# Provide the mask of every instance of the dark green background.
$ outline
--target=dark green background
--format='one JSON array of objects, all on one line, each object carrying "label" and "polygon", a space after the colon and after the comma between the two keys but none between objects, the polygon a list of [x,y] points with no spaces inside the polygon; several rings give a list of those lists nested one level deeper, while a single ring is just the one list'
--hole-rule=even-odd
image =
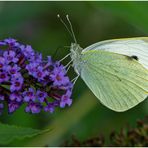
[{"label": "dark green background", "polygon": [[[0,39],[2,39],[10,37],[15,38],[19,41],[25,44],[30,44],[36,50],[42,52],[44,56],[51,55],[55,60],[59,60],[67,54],[69,53],[69,48],[65,48],[64,46],[70,46],[71,42],[73,41],[63,26],[57,18],[57,14],[60,14],[65,20],[65,15],[68,14],[71,20],[78,43],[84,48],[96,42],[107,39],[126,37],[147,36],[148,34],[148,2],[0,2]],[[73,93],[73,104],[70,108],[64,109],[59,109],[53,114],[42,113],[38,115],[31,115],[24,113],[24,106],[12,115],[8,115],[6,111],[0,118],[2,122],[16,125],[41,129],[49,128],[53,129],[53,131],[44,135],[30,139],[29,138],[25,141],[16,141],[11,143],[10,146],[26,146],[24,145],[33,146],[43,146],[48,145],[53,146],[57,146],[69,138],[73,133],[81,140],[101,134],[107,136],[111,130],[118,130],[127,124],[134,126],[137,119],[140,119],[147,115],[148,111],[147,107],[148,101],[146,100],[134,108],[126,112],[118,113],[112,111],[100,104],[96,97],[95,98],[80,78],[75,85]],[[73,70],[71,69],[68,75],[72,78],[74,77]],[[65,64],[69,61],[66,61],[62,64]]]}]

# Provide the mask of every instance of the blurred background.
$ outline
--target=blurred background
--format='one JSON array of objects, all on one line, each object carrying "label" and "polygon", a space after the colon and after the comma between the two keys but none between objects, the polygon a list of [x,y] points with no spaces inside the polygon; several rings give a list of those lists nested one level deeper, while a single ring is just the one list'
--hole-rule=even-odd
[{"label": "blurred background", "polygon": [[[68,33],[57,17],[58,13],[66,22],[65,15],[68,14],[73,25],[74,31],[79,44],[83,48],[87,47],[87,46],[99,41],[109,39],[127,37],[148,36],[148,2],[0,2],[0,40],[10,37],[14,38],[25,44],[30,44],[36,50],[42,52],[44,56],[51,55],[55,60],[59,60],[67,54],[69,53],[69,48],[65,48],[65,46],[69,46],[73,41]],[[24,141],[17,140],[11,143],[9,146],[57,146],[61,144],[66,140],[70,139],[73,134],[80,140],[84,140],[90,137],[102,134],[107,138],[110,132],[114,130],[117,131],[128,124],[129,125],[134,127],[138,119],[143,119],[148,113],[148,100],[144,101],[134,108],[128,111],[121,113],[117,113],[112,111],[100,104],[98,100],[87,87],[83,81],[80,78],[75,85],[73,93],[73,104],[70,108],[56,110],[56,112],[52,114],[44,113],[37,115],[32,115],[24,113],[24,107],[18,110],[12,115],[8,115],[6,110],[3,116],[0,116],[0,121],[4,123],[39,129],[52,128],[51,132],[41,135],[42,136],[29,139],[29,138]],[[75,76],[72,68],[69,72],[69,77],[74,78]],[[62,64],[66,64],[69,59]]]}]

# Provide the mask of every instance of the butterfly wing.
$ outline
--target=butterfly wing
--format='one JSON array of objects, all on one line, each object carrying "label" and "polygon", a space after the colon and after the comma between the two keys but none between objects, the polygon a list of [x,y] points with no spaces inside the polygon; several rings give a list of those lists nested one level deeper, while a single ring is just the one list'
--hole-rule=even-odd
[{"label": "butterfly wing", "polygon": [[138,37],[136,38],[130,38],[110,40],[102,41],[91,45],[84,49],[82,52],[93,50],[102,50],[117,53],[129,56],[133,56],[137,57],[138,61],[146,68],[148,69],[148,37]]},{"label": "butterfly wing", "polygon": [[145,68],[139,63],[134,59],[132,59],[127,56],[102,50],[88,50],[82,53],[82,60],[84,64],[82,67],[80,75],[85,82],[102,104],[115,111],[125,111],[133,107],[145,99],[148,95],[148,70]]}]

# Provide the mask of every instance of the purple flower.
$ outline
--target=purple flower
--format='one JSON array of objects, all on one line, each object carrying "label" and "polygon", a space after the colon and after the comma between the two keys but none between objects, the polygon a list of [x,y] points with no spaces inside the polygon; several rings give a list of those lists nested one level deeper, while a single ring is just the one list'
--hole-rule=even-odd
[{"label": "purple flower", "polygon": [[53,85],[56,86],[66,85],[69,81],[69,79],[66,75],[65,77],[65,73],[60,69],[58,69],[58,67],[54,69],[53,72],[50,77],[51,77],[52,82],[53,80]]},{"label": "purple flower", "polygon": [[23,91],[24,100],[25,102],[34,101],[36,100],[35,90],[33,88],[29,88],[29,90],[24,92]]},{"label": "purple flower", "polygon": [[56,61],[54,65],[55,67],[55,69],[59,70],[57,71],[62,71],[65,76],[66,74],[66,70],[64,66],[60,64],[62,63],[58,62],[60,61]]},{"label": "purple flower", "polygon": [[35,77],[39,79],[43,79],[45,75],[43,69],[43,67],[39,66],[38,66],[34,75]]},{"label": "purple flower", "polygon": [[65,90],[72,90],[73,86],[73,85],[74,84],[69,81],[70,82],[65,85],[59,87],[60,89]]},{"label": "purple flower", "polygon": [[9,45],[9,49],[11,49],[15,47],[19,47],[21,45],[17,42],[18,41],[12,38],[7,38],[9,39],[5,39],[3,42],[6,44],[4,45]]},{"label": "purple flower", "polygon": [[16,58],[16,53],[14,51],[10,50],[9,51],[5,51],[3,54],[4,59],[5,59],[7,64],[12,63],[10,62],[17,63],[18,62],[18,58]]},{"label": "purple flower", "polygon": [[41,111],[42,107],[39,103],[30,102],[26,108],[25,109],[26,112],[30,112],[34,114],[39,113]]},{"label": "purple flower", "polygon": [[14,101],[10,101],[8,104],[8,109],[9,113],[11,113],[15,111],[20,107],[20,103]]},{"label": "purple flower", "polygon": [[12,93],[11,95],[10,93],[10,98],[8,98],[12,101],[21,102],[22,100],[22,96],[20,94],[16,93]]},{"label": "purple flower", "polygon": [[44,70],[45,69],[41,66],[38,66],[36,71],[34,75],[34,77],[38,79],[40,82],[40,80],[44,80],[44,78],[47,74],[48,76],[48,71]]},{"label": "purple flower", "polygon": [[17,91],[21,90],[24,80],[20,73],[16,73],[18,74],[15,74],[12,76],[10,90],[12,91],[10,92]]},{"label": "purple flower", "polygon": [[18,73],[12,75],[11,78],[12,81],[17,80],[23,79],[23,78],[22,74],[18,72]]},{"label": "purple flower", "polygon": [[70,99],[71,95],[71,91],[68,90],[66,93],[66,94],[63,95],[60,102],[60,107],[63,108],[64,108],[66,104],[69,106],[72,104],[72,99]]},{"label": "purple flower", "polygon": [[42,54],[38,53],[36,53],[34,57],[35,58],[30,59],[36,61],[37,63],[41,63],[42,61]]},{"label": "purple flower", "polygon": [[0,83],[5,82],[7,82],[9,79],[9,77],[6,72],[1,72],[0,70]]},{"label": "purple flower", "polygon": [[34,62],[32,63],[31,63],[27,65],[26,64],[26,69],[27,69],[30,75],[35,75],[35,73],[39,64],[35,62]]},{"label": "purple flower", "polygon": [[26,47],[23,45],[20,47],[23,53],[27,59],[33,58],[35,54],[34,50],[32,48],[30,45],[27,45]]},{"label": "purple flower", "polygon": [[44,107],[44,111],[47,112],[53,113],[55,109],[55,107],[53,103],[48,103],[48,105]]},{"label": "purple flower", "polygon": [[42,104],[47,96],[47,93],[42,91],[38,90],[36,94],[38,100],[39,100]]},{"label": "purple flower", "polygon": [[5,39],[4,42],[10,44],[15,44],[16,42],[16,40],[11,38],[7,39]]},{"label": "purple flower", "polygon": [[18,67],[15,63],[15,65],[11,66],[10,65],[6,67],[7,72],[11,75],[16,74],[17,74],[17,72],[22,68]]},{"label": "purple flower", "polygon": [[43,78],[49,74],[50,73],[46,70],[44,70],[44,67],[39,65],[39,63],[37,63],[33,62],[35,63],[31,63],[27,65],[26,66],[27,71],[28,69],[29,74],[33,76],[39,80],[40,81],[45,79]]}]

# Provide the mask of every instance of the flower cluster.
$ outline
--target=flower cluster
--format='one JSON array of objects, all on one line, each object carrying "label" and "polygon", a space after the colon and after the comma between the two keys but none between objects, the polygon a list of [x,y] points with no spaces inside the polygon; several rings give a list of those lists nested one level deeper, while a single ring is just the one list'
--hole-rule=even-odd
[{"label": "flower cluster", "polygon": [[35,52],[30,45],[25,45],[18,43],[15,39],[6,39],[0,42],[0,114],[2,114],[3,109],[6,104],[8,107],[8,112],[11,113],[17,110],[21,105],[26,104],[25,111],[26,112],[34,113],[38,113],[42,110],[52,113],[55,109],[55,107],[59,107],[63,108],[67,105],[70,106],[72,102],[71,96],[72,90],[73,85],[66,74],[66,70],[64,66],[58,61],[53,62],[50,56],[45,59],[42,58],[42,54]]}]

